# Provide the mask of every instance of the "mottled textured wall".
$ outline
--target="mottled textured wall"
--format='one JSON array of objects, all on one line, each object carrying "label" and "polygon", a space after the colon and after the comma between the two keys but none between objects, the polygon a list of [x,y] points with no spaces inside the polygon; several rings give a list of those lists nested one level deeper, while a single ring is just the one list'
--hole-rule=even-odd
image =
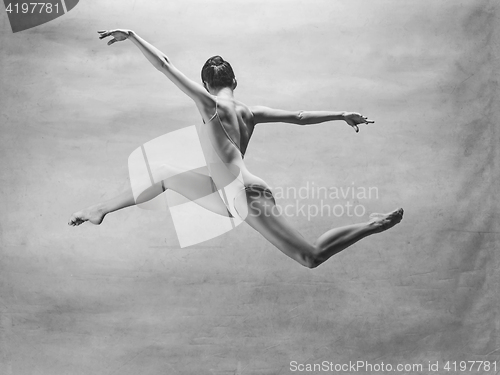
[{"label": "mottled textured wall", "polygon": [[[499,359],[498,207],[494,194],[499,185],[498,85],[499,7],[497,1],[211,1],[83,1],[65,16],[36,28],[12,34],[5,12],[0,15],[0,119],[1,133],[0,374],[45,374],[291,374],[290,361],[307,363],[363,361],[396,364]],[[193,104],[147,62],[130,42],[107,46],[97,39],[97,29],[131,28],[165,52],[189,76],[197,79],[206,57],[219,53],[233,63],[238,79],[237,98],[250,105],[259,104],[286,109],[324,109],[360,111],[377,121],[357,134],[341,122],[308,127],[274,124],[258,126],[247,154],[248,167],[274,187],[331,186],[378,187],[378,196],[360,201],[368,211],[364,217],[293,217],[289,219],[310,240],[332,227],[366,219],[369,213],[405,208],[404,222],[388,232],[362,241],[313,271],[303,268],[287,258],[246,225],[194,248],[179,249],[169,215],[132,208],[107,216],[102,226],[67,227],[70,213],[94,202],[109,198],[127,186],[127,156],[141,143],[201,120]],[[295,204],[295,199],[281,198],[280,205]],[[303,204],[319,204],[314,197]]]}]

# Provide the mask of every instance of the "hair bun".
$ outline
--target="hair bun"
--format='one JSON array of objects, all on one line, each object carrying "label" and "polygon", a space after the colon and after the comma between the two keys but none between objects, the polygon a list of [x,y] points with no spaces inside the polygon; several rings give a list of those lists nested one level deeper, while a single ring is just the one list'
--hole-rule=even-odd
[{"label": "hair bun", "polygon": [[231,65],[226,61],[219,55],[216,55],[209,58],[206,62],[202,69],[201,76],[202,82],[203,82],[209,85],[213,88],[230,87],[234,89],[236,80]]},{"label": "hair bun", "polygon": [[214,56],[212,59],[211,63],[212,63],[211,65],[215,66],[219,66],[224,64],[224,61],[222,57],[220,56]]}]

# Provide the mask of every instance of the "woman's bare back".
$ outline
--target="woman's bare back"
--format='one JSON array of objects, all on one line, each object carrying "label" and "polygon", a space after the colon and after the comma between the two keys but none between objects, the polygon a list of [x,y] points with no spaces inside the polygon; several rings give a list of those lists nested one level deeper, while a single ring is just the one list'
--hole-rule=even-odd
[{"label": "woman's bare back", "polygon": [[253,133],[255,125],[253,115],[249,107],[243,103],[233,99],[219,96],[217,99],[217,111],[222,124],[229,137],[233,140],[243,155],[245,154],[251,137]]}]

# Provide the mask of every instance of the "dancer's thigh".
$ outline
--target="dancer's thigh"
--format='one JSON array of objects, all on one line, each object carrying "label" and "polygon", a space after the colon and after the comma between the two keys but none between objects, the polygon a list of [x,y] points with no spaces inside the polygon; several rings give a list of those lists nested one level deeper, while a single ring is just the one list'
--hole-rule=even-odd
[{"label": "dancer's thigh", "polygon": [[171,173],[174,170],[173,167],[165,167],[170,169],[170,176],[163,180],[165,188],[170,189],[180,194],[201,206],[213,212],[224,216],[228,216],[228,211],[215,186],[211,177],[207,175],[194,171],[180,172],[175,174]]},{"label": "dancer's thigh", "polygon": [[314,252],[314,246],[309,242],[294,228],[288,222],[270,194],[263,191],[246,189],[245,191],[247,198],[247,203],[248,211],[245,220],[249,225],[260,233],[271,243],[288,256],[302,264],[307,263],[308,259]]}]

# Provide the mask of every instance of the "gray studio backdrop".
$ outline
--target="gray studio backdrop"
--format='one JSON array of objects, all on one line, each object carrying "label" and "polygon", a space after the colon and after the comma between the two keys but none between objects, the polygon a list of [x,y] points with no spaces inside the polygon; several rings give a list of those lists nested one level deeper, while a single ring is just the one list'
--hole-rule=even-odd
[{"label": "gray studio backdrop", "polygon": [[[360,360],[375,364],[423,364],[423,370],[403,373],[443,373],[446,361],[498,360],[499,353],[498,205],[492,193],[498,189],[498,92],[499,4],[495,1],[212,1],[84,1],[62,18],[13,35],[5,13],[0,14],[0,124],[1,128],[0,373],[8,375],[153,374],[282,374],[294,373],[291,364],[347,363]],[[218,53],[232,63],[239,83],[235,96],[244,103],[293,110],[356,110],[376,120],[357,134],[341,121],[306,127],[280,124],[258,125],[246,156],[247,167],[276,189],[308,187],[377,188],[377,196],[330,198],[326,205],[360,204],[365,210],[364,215],[290,215],[289,220],[311,241],[330,227],[368,220],[368,214],[404,207],[405,220],[388,232],[365,239],[314,270],[305,269],[286,257],[246,225],[200,245],[180,250],[169,213],[130,208],[108,216],[101,226],[67,227],[70,213],[122,191],[128,184],[127,158],[136,147],[158,136],[202,121],[192,102],[151,66],[129,41],[108,46],[97,38],[97,29],[130,28],[165,52],[184,73],[197,80],[205,59]],[[320,205],[318,197],[279,196],[278,205]],[[427,370],[429,362],[441,366],[437,372]]]}]

